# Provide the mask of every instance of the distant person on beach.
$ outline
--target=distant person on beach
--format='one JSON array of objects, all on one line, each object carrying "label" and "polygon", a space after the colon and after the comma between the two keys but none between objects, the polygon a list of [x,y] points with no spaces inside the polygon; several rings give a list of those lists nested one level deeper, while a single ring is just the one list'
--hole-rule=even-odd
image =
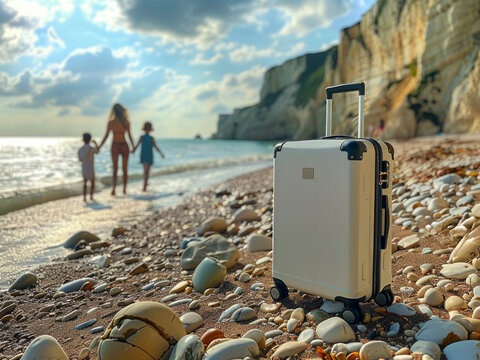
[{"label": "distant person on beach", "polygon": [[158,151],[163,158],[165,158],[164,154],[158,147],[153,137],[149,133],[153,130],[151,122],[145,122],[142,129],[146,133],[140,137],[136,145],[131,152],[134,153],[138,146],[141,144],[141,150],[140,161],[143,165],[144,169],[144,184],[143,191],[146,191],[147,189],[150,168],[153,163],[153,147]]},{"label": "distant person on beach", "polygon": [[130,123],[128,117],[127,110],[121,105],[117,103],[112,108],[110,115],[106,133],[99,147],[101,148],[107,139],[110,132],[113,132],[113,140],[111,149],[111,153],[113,166],[113,187],[111,193],[114,197],[117,181],[118,159],[119,155],[122,155],[123,173],[123,194],[126,194],[126,191],[128,179],[128,159],[130,150],[125,138],[125,133],[127,133],[133,149],[133,140],[130,131]]},{"label": "distant person on beach", "polygon": [[[84,202],[88,201],[87,200],[87,182],[90,181],[91,183],[90,196],[90,200],[93,200],[93,196],[95,184],[94,159],[94,154],[99,152],[99,147],[95,141],[96,140],[91,141],[91,134],[89,133],[83,133],[83,139],[84,145],[79,149],[78,154],[79,159],[82,163],[82,172],[84,181],[83,188],[83,194]],[[89,142],[92,142],[95,146],[94,148]]]},{"label": "distant person on beach", "polygon": [[382,136],[384,132],[385,128],[385,123],[383,119],[380,119],[379,130],[379,136]]}]

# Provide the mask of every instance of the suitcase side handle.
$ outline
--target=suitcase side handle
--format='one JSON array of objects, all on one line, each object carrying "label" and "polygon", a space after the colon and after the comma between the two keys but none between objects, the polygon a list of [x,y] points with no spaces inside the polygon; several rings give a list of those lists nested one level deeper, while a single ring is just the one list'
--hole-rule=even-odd
[{"label": "suitcase side handle", "polygon": [[357,91],[359,92],[359,101],[358,132],[358,138],[362,138],[364,135],[364,118],[363,114],[364,110],[365,82],[359,83],[343,84],[326,88],[326,131],[325,136],[331,136],[332,128],[332,106],[333,94],[338,93],[350,92]]},{"label": "suitcase side handle", "polygon": [[386,249],[388,241],[390,226],[390,216],[389,205],[388,196],[384,195],[382,197],[382,206],[385,211],[384,226],[384,233],[381,237],[381,250]]}]

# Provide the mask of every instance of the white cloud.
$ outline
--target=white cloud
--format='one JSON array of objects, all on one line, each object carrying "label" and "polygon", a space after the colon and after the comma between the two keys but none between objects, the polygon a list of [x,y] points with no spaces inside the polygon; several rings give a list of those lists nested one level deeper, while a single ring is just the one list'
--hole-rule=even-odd
[{"label": "white cloud", "polygon": [[215,54],[215,55],[208,59],[205,59],[203,53],[197,53],[194,59],[189,62],[189,64],[196,65],[212,65],[216,63],[222,59],[223,55],[219,53]]},{"label": "white cloud", "polygon": [[62,48],[65,48],[65,44],[60,38],[53,27],[50,26],[47,31],[47,36],[51,44],[55,44]]},{"label": "white cloud", "polygon": [[334,39],[336,40],[331,41],[330,43],[326,43],[322,45],[319,49],[319,51],[324,51],[336,45],[338,45],[338,40]]},{"label": "white cloud", "polygon": [[115,83],[115,78],[127,69],[128,58],[124,56],[115,56],[109,47],[93,47],[91,48],[75,50],[60,63],[51,64],[47,67],[35,73],[27,69],[20,74],[11,77],[4,73],[0,73],[0,82],[3,86],[0,92],[0,96],[9,97],[15,96],[15,100],[10,105],[19,108],[43,108],[56,107],[61,109],[71,107],[79,109],[83,114],[92,115],[103,113],[117,93],[117,87]]},{"label": "white cloud", "polygon": [[281,35],[293,34],[299,37],[303,36],[315,29],[329,26],[335,18],[346,15],[348,11],[348,4],[346,0],[338,0],[334,1],[328,0],[298,0],[294,1],[288,0],[275,0],[276,8],[284,14],[286,22],[280,32]]},{"label": "white cloud", "polygon": [[305,43],[301,42],[297,43],[291,48],[283,52],[277,49],[279,44],[276,40],[270,48],[263,49],[259,49],[253,45],[243,45],[234,50],[229,53],[229,57],[232,62],[246,62],[251,61],[255,59],[262,58],[284,57],[288,56],[297,55],[305,48]]},{"label": "white cloud", "polygon": [[48,27],[45,36],[48,41],[48,46],[41,46],[35,45],[39,39],[37,31],[43,29],[49,21],[54,19],[61,22],[65,20],[75,7],[74,0],[44,0],[40,2],[32,0],[0,0],[0,63],[5,63],[16,60],[20,56],[26,55],[41,58],[46,57],[56,45],[64,49],[65,45],[52,26]]},{"label": "white cloud", "polygon": [[117,0],[104,3],[104,7],[94,13],[94,20],[103,23],[111,30],[123,30],[142,33],[161,38],[164,42],[179,42],[203,49],[209,48],[227,35],[234,26],[249,24],[256,26],[257,30],[261,33],[268,22],[263,16],[271,9],[279,11],[284,16],[284,25],[280,31],[281,35],[294,34],[298,36],[302,36],[315,29],[328,26],[335,18],[346,14],[348,7],[347,0],[299,0],[295,1],[287,0],[248,0],[236,1],[214,0],[187,0],[165,1],[137,0]]},{"label": "white cloud", "polygon": [[26,54],[35,54],[35,47],[34,45],[38,38],[34,30],[44,25],[46,14],[43,8],[37,5],[24,2],[20,0],[14,1],[10,1],[0,0],[0,64],[14,60],[20,56]]},{"label": "white cloud", "polygon": [[277,56],[280,54],[272,48],[263,49],[259,50],[253,45],[244,45],[229,53],[230,60],[234,62],[243,62],[250,61],[257,58],[261,58]]}]

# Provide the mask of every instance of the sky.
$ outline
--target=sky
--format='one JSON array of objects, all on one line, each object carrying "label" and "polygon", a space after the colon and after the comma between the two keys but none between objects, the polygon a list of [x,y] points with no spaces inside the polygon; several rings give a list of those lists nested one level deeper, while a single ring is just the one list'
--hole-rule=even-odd
[{"label": "sky", "polygon": [[374,0],[84,0],[0,0],[0,136],[77,136],[88,130],[96,139],[104,135],[111,106],[118,101],[128,109],[133,134],[140,134],[143,121],[152,121],[156,137],[189,138],[197,134],[208,137],[216,131],[218,115],[258,102],[264,73],[269,68],[306,53],[318,52],[338,43],[340,30],[357,22],[372,5]]}]

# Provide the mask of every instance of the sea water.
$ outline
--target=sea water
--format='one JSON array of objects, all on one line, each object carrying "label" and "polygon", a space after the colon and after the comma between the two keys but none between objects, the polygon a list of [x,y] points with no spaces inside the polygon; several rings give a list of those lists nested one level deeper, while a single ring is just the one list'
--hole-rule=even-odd
[{"label": "sea water", "polygon": [[[242,141],[172,139],[157,139],[157,143],[166,156],[164,160],[155,152],[148,193],[142,191],[143,168],[139,161],[140,149],[129,157],[129,182],[126,196],[110,196],[112,167],[109,143],[105,145],[95,157],[95,167],[98,192],[94,195],[95,202],[83,203],[81,195],[82,188],[81,166],[76,153],[83,142],[75,138],[0,138],[0,287],[4,287],[21,272],[68,253],[61,245],[73,233],[80,230],[87,230],[106,238],[115,226],[132,224],[142,219],[156,209],[179,203],[189,194],[243,173],[271,166],[274,143]],[[117,194],[122,192],[121,178],[118,179]],[[120,167],[119,175],[123,174]]]}]

